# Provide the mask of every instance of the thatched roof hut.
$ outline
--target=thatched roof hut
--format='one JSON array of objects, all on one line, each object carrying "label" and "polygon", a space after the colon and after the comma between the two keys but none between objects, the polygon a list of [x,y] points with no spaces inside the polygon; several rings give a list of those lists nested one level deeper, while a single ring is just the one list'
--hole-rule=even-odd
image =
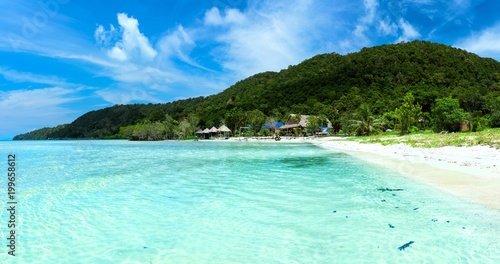
[{"label": "thatched roof hut", "polygon": [[227,126],[223,125],[217,129],[221,132],[226,133],[230,133],[232,132]]},{"label": "thatched roof hut", "polygon": [[221,133],[225,136],[227,135],[225,134],[230,134],[232,132],[227,126],[223,125],[218,128],[220,129],[218,129],[220,133]]}]

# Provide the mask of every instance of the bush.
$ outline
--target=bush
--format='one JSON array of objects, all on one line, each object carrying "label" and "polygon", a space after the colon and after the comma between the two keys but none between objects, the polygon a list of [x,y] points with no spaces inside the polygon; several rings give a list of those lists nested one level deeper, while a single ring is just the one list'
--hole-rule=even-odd
[{"label": "bush", "polygon": [[476,117],[471,123],[471,131],[476,132],[482,131],[485,129],[490,127],[490,120],[484,117]]},{"label": "bush", "polygon": [[421,130],[417,127],[415,126],[410,126],[408,130],[410,134],[411,133],[417,133]]},{"label": "bush", "polygon": [[491,125],[491,127],[495,128],[500,127],[500,111],[498,111],[494,112],[490,117]]}]

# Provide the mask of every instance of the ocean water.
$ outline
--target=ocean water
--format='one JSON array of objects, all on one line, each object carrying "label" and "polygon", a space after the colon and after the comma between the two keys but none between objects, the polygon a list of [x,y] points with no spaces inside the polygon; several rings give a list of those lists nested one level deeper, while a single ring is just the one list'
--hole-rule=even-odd
[{"label": "ocean water", "polygon": [[[86,141],[29,141],[25,142],[0,142],[2,180],[0,197],[3,207],[0,217],[1,235],[0,263],[500,263],[500,213],[453,197],[403,177],[396,172],[357,160],[346,153],[329,151],[307,144],[228,142],[170,142]],[[16,154],[16,257],[8,255],[9,219],[7,191],[7,154]]]}]

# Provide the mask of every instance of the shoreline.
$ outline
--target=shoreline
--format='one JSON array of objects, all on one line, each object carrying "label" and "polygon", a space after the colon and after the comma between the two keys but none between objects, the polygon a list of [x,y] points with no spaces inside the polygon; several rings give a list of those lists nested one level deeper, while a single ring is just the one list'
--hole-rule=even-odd
[{"label": "shoreline", "polygon": [[328,150],[346,153],[352,156],[400,173],[404,177],[424,183],[432,187],[461,198],[473,203],[485,206],[500,212],[500,163],[500,150],[485,146],[463,147],[417,148],[402,144],[384,146],[378,143],[374,144],[366,144],[338,139],[326,139],[311,140],[313,144]]}]

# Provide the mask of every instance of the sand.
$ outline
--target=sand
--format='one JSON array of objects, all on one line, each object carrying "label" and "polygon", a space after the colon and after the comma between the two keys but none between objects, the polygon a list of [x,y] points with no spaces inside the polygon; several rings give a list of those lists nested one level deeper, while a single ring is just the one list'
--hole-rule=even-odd
[{"label": "sand", "polygon": [[463,147],[419,148],[414,148],[403,144],[384,146],[380,144],[365,144],[339,139],[335,140],[328,139],[312,140],[313,144],[334,151],[339,151],[367,161],[399,172],[405,177],[424,182],[430,186],[481,205],[500,211],[500,150],[485,146]]}]

